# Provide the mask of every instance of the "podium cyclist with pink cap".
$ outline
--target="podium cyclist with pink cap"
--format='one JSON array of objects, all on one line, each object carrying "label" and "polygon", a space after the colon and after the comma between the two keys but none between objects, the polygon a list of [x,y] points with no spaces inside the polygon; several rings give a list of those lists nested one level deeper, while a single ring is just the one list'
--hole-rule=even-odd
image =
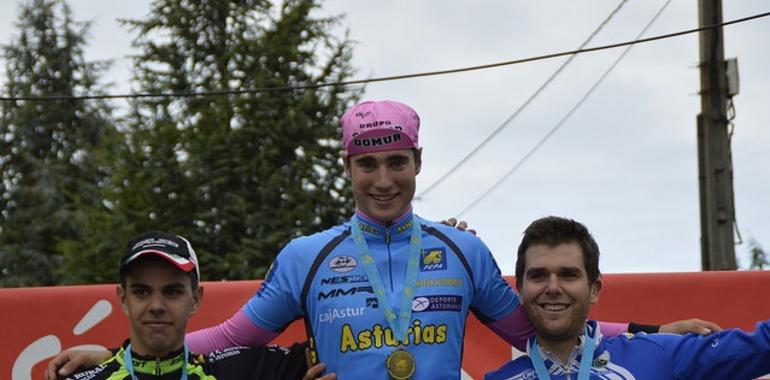
[{"label": "podium cyclist with pink cap", "polygon": [[[235,344],[250,345],[267,343],[295,319],[304,318],[314,360],[323,362],[342,379],[442,379],[459,378],[466,317],[469,310],[511,344],[522,348],[533,332],[515,294],[504,280],[488,249],[476,236],[439,223],[422,219],[413,213],[411,203],[422,161],[418,135],[421,119],[411,107],[395,101],[367,101],[352,107],[341,118],[345,170],[351,179],[357,211],[350,221],[322,232],[292,240],[279,254],[261,288],[237,314],[221,325],[188,335],[188,341],[193,348],[206,351]],[[617,333],[626,329],[627,325],[607,325]]]},{"label": "podium cyclist with pink cap", "polygon": [[[192,350],[203,353],[234,346],[260,346],[270,341],[295,319],[304,318],[314,362],[322,362],[342,379],[447,379],[460,377],[465,323],[469,310],[511,345],[523,348],[534,332],[521,307],[517,296],[504,280],[487,247],[475,235],[415,216],[411,204],[422,161],[418,135],[421,119],[411,107],[395,101],[367,101],[352,107],[341,118],[344,168],[351,181],[357,211],[348,222],[309,236],[294,239],[286,245],[276,258],[260,290],[233,316],[222,324],[186,335],[186,341]],[[628,324],[603,324],[603,331],[617,334],[629,328]]]}]

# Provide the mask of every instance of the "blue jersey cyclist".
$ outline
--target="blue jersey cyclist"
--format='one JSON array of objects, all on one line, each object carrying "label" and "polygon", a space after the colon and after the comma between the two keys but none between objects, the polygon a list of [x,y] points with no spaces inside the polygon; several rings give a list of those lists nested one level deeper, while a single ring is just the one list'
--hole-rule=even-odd
[{"label": "blue jersey cyclist", "polygon": [[567,379],[617,379],[621,380],[670,379],[748,380],[770,372],[770,320],[758,323],[755,332],[747,333],[740,330],[725,330],[708,336],[661,334],[607,337],[594,321],[586,321],[591,305],[597,303],[602,287],[602,280],[599,268],[599,247],[585,226],[573,220],[554,216],[536,220],[526,229],[518,250],[516,269],[516,280],[523,308],[535,326],[536,334],[527,344],[527,354],[509,362],[497,370],[487,374],[486,380]]},{"label": "blue jersey cyclist", "polygon": [[[518,300],[501,277],[498,269],[484,245],[473,235],[416,217],[409,211],[389,226],[382,225],[359,213],[351,222],[314,235],[292,241],[279,255],[268,278],[259,292],[243,309],[253,323],[275,331],[299,316],[304,317],[311,343],[324,363],[380,363],[380,368],[358,365],[330,367],[344,378],[361,378],[379,371],[384,379],[388,355],[402,351],[407,357],[407,375],[413,369],[417,378],[423,373],[442,378],[456,377],[459,372],[465,321],[470,308],[484,321],[497,321],[510,314],[518,305]],[[366,269],[352,236],[353,222],[357,225],[373,257],[373,266],[380,278],[385,297],[378,297],[376,283]],[[416,275],[413,284],[407,284],[413,223],[418,223],[421,234],[421,248],[417,253]],[[411,314],[400,332],[386,316],[390,309],[397,316],[404,308]],[[409,286],[413,288],[404,307],[404,294]]]},{"label": "blue jersey cyclist", "polygon": [[[518,298],[504,280],[487,247],[475,236],[420,218],[413,214],[411,204],[415,189],[415,179],[421,168],[421,149],[418,144],[419,116],[410,106],[394,101],[367,101],[350,108],[341,119],[346,173],[350,176],[357,211],[349,222],[310,236],[294,239],[279,254],[261,289],[235,316],[219,326],[189,334],[187,340],[192,348],[203,352],[235,345],[258,345],[269,341],[295,319],[304,318],[314,358],[323,362],[343,379],[432,378],[459,378],[465,322],[469,309],[506,341],[521,348],[533,331],[518,303]],[[605,330],[625,331],[627,325],[605,324]]]}]

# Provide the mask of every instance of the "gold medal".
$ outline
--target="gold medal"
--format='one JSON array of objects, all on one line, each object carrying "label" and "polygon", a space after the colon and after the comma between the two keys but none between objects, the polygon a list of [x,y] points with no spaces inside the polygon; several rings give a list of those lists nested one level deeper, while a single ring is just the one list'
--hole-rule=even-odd
[{"label": "gold medal", "polygon": [[414,356],[403,348],[399,348],[388,356],[386,363],[387,369],[391,379],[398,380],[405,380],[410,378],[416,370]]}]

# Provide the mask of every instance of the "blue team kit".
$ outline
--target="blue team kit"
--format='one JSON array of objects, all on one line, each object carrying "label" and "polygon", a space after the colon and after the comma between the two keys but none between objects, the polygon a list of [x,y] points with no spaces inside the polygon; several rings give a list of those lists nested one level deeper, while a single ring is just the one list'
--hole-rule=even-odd
[{"label": "blue team kit", "polygon": [[[681,335],[669,334],[630,334],[614,337],[603,337],[595,322],[591,320],[588,324],[591,338],[596,342],[589,379],[643,380],[652,379],[670,379],[749,380],[770,372],[770,321],[758,323],[755,333],[747,333],[737,329],[724,331],[705,336],[694,334]],[[498,370],[487,374],[484,380],[538,380],[532,360],[527,356],[522,356],[509,362]],[[552,354],[543,351],[546,365],[553,380],[576,379],[581,359],[581,355],[574,355],[568,363],[563,363]],[[528,353],[532,348],[532,337],[528,346]]]},{"label": "blue team kit", "polygon": [[[317,360],[323,362],[342,379],[388,379],[385,360],[400,347],[414,356],[416,369],[412,379],[446,379],[459,378],[466,317],[470,309],[481,321],[495,321],[510,314],[519,304],[517,296],[504,280],[487,247],[472,234],[413,216],[411,212],[387,227],[355,217],[370,252],[388,300],[398,314],[401,304],[411,304],[411,317],[400,342],[388,321],[359,255],[351,233],[351,222],[305,237],[294,239],[279,254],[261,288],[243,308],[251,321],[262,328],[278,332],[296,319],[304,318],[310,343]],[[403,285],[407,270],[413,221],[419,223],[420,244],[414,293],[404,302]]]}]

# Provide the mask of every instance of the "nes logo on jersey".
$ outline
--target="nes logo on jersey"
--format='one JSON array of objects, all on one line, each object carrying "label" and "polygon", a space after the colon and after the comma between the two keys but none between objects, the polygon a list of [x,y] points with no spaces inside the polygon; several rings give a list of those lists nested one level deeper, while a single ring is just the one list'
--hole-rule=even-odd
[{"label": "nes logo on jersey", "polygon": [[445,252],[445,248],[441,247],[439,248],[433,248],[425,249],[421,251],[420,263],[420,271],[427,271],[446,270],[447,268],[446,257]]},{"label": "nes logo on jersey", "polygon": [[336,272],[348,272],[354,269],[357,265],[357,261],[354,257],[346,255],[334,256],[330,261],[329,264],[330,269]]},{"label": "nes logo on jersey", "polygon": [[451,311],[460,312],[462,305],[462,296],[454,295],[430,295],[428,296],[419,296],[414,298],[412,304],[412,311],[416,313],[423,312],[446,311]]},{"label": "nes logo on jersey", "polygon": [[369,281],[368,276],[364,274],[354,275],[335,276],[322,279],[321,282],[322,285],[329,285],[351,283],[365,283]]}]

